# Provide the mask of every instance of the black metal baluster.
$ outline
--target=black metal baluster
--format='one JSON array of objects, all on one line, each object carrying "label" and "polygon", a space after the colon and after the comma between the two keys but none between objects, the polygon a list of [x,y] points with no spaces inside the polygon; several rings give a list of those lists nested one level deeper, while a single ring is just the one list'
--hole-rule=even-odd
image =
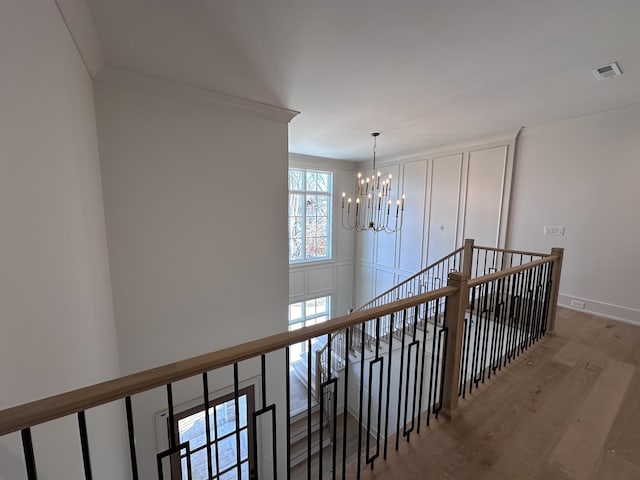
[{"label": "black metal baluster", "polygon": [[418,407],[417,426],[417,433],[420,434],[421,418],[422,406],[422,402],[424,390],[424,378],[425,362],[427,341],[427,333],[428,325],[427,321],[428,315],[427,313],[429,309],[428,302],[424,304],[424,309],[425,309],[422,344],[422,350],[421,365],[420,378],[419,401]]},{"label": "black metal baluster", "polygon": [[207,372],[203,372],[202,376],[203,388],[203,395],[204,405],[205,419],[206,437],[207,465],[208,477],[209,479],[213,478],[212,458],[211,441],[211,429],[209,413],[209,397],[208,376]]},{"label": "black metal baluster", "polygon": [[[390,407],[390,396],[391,374],[393,343],[394,337],[391,333],[389,340],[389,355],[387,373],[386,398],[385,413],[385,438],[383,456],[385,460],[387,459],[388,443],[388,430]],[[395,313],[391,313],[390,318],[392,326],[392,330],[395,329]]]},{"label": "black metal baluster", "polygon": [[430,424],[430,419],[434,406],[436,393],[434,389],[435,377],[435,370],[438,359],[436,356],[436,341],[437,327],[439,313],[440,299],[436,299],[436,308],[433,325],[434,325],[433,332],[430,375],[428,400],[427,411],[427,418],[426,423],[428,427]]},{"label": "black metal baluster", "polygon": [[541,301],[540,310],[540,317],[538,327],[538,340],[544,335],[544,326],[546,319],[546,311],[545,309],[546,305],[547,283],[547,276],[548,264],[544,264],[540,266],[541,271],[540,286],[541,291],[540,296],[540,303]]},{"label": "black metal baluster", "polygon": [[254,469],[250,470],[250,476],[255,479],[259,479],[258,460],[257,427],[258,417],[267,413],[271,413],[272,426],[272,456],[273,478],[277,480],[277,440],[276,404],[266,405],[266,357],[264,353],[261,356],[261,388],[262,408],[254,412],[252,416],[253,428],[254,433],[251,440],[253,451],[253,457],[256,462]]},{"label": "black metal baluster", "polygon": [[523,271],[517,274],[518,289],[516,307],[516,328],[514,342],[513,358],[515,359],[519,354],[519,348],[521,339],[522,331],[522,325],[523,319],[522,317],[524,301],[524,280],[525,280]]},{"label": "black metal baluster", "polygon": [[487,265],[488,251],[486,250],[484,250],[484,262],[483,271],[483,275],[486,275],[487,273]]},{"label": "black metal baluster", "polygon": [[546,285],[545,303],[544,310],[544,323],[542,328],[543,330],[543,335],[545,335],[547,331],[548,325],[548,316],[550,299],[551,295],[552,282],[553,274],[552,276],[553,268],[553,263],[549,262],[547,265],[546,276],[547,274]]},{"label": "black metal baluster", "polygon": [[[307,343],[307,350],[308,348],[307,357],[308,362],[307,369],[307,377],[308,381],[307,396],[307,469],[308,479],[311,480],[311,464],[312,436],[312,386],[311,382],[312,376],[312,343],[310,338]],[[322,412],[320,412],[320,421],[322,421]]]},{"label": "black metal baluster", "polygon": [[487,359],[487,347],[489,339],[490,319],[489,314],[488,299],[491,294],[491,288],[494,284],[491,282],[485,284],[484,297],[482,301],[482,311],[479,316],[484,317],[484,331],[482,337],[482,352],[480,370],[478,373],[478,378],[476,381],[476,388],[481,379],[483,384],[484,382],[486,373]]},{"label": "black metal baluster", "polygon": [[473,324],[473,320],[475,297],[475,288],[471,288],[470,310],[469,317],[467,326],[466,339],[466,351],[463,350],[463,362],[461,374],[463,388],[462,389],[462,399],[466,398],[466,386],[470,356],[471,342],[471,332]]},{"label": "black metal baluster", "polygon": [[489,353],[489,334],[491,327],[491,314],[490,310],[493,297],[493,292],[494,282],[487,282],[487,288],[488,292],[486,297],[484,301],[485,323],[485,329],[483,339],[482,374],[482,382],[484,385],[487,371],[487,357]]},{"label": "black metal baluster", "polygon": [[[407,380],[405,384],[405,399],[403,425],[403,434],[409,442],[410,435],[413,431],[415,426],[415,413],[416,399],[418,383],[417,378],[419,362],[419,350],[420,346],[419,341],[414,340],[409,345],[407,356]],[[414,366],[414,381],[412,401],[411,423],[411,427],[407,430],[407,423],[409,395],[410,376],[411,372],[412,349],[416,351]]]},{"label": "black metal baluster", "polygon": [[[290,348],[288,345],[285,349],[286,373],[286,439],[286,449],[287,471],[287,480],[291,480],[291,408],[290,385]],[[346,356],[348,357],[348,351]]]},{"label": "black metal baluster", "polygon": [[465,355],[465,351],[467,347],[466,336],[467,338],[467,332],[470,328],[468,319],[467,319],[466,314],[463,320],[463,328],[462,335],[463,341],[462,346],[461,369],[459,379],[458,392],[458,396],[462,395],[464,384],[464,369]]},{"label": "black metal baluster", "polygon": [[215,454],[215,461],[216,469],[215,476],[218,477],[220,468],[219,452],[218,445],[218,426],[216,406],[215,404],[213,407],[213,421],[214,437],[216,441],[214,450]]},{"label": "black metal baluster", "polygon": [[489,379],[492,371],[495,373],[495,363],[500,321],[500,310],[499,303],[501,292],[501,287],[502,279],[495,280],[496,286],[496,290],[491,300],[493,311],[493,325],[491,337],[491,352],[490,363],[488,367],[489,372],[488,373]]},{"label": "black metal baluster", "polygon": [[[404,417],[403,434],[409,442],[410,433],[414,430],[415,424],[415,414],[418,379],[417,377],[418,373],[418,365],[420,345],[419,341],[416,340],[416,335],[417,331],[416,324],[414,323],[412,335],[412,341],[409,345],[407,356],[407,381],[405,385],[405,400]],[[409,381],[411,373],[411,354],[414,347],[416,351],[414,373],[414,384],[412,402],[411,427],[410,429],[406,429],[407,423],[408,406],[409,394]],[[417,313],[418,307],[416,305],[415,309],[416,315]]]},{"label": "black metal baluster", "polygon": [[432,411],[436,419],[438,418],[439,407],[437,406],[436,397],[440,398],[439,391],[443,390],[442,389],[442,378],[437,375],[437,370],[441,363],[444,364],[445,361],[444,356],[440,357],[441,348],[442,334],[443,328],[438,331],[436,346],[436,373],[434,383],[434,396],[432,408]]},{"label": "black metal baluster", "polygon": [[403,375],[402,375],[404,363],[404,355],[406,332],[406,321],[407,311],[406,308],[403,312],[401,342],[400,365],[398,373],[399,380],[398,395],[398,406],[397,411],[396,430],[395,449],[398,450],[399,446],[400,427],[400,423],[401,409],[400,407],[402,399],[402,393]]},{"label": "black metal baluster", "polygon": [[135,438],[133,417],[131,397],[127,396],[125,399],[126,414],[128,434],[128,439],[130,455],[130,459],[132,475],[132,480],[138,480],[138,474],[137,459],[135,442]]},{"label": "black metal baluster", "polygon": [[364,329],[366,325],[363,325],[362,332],[362,340],[360,360],[361,363],[360,368],[360,376],[359,399],[359,418],[358,427],[357,472],[357,479],[360,479],[361,469],[361,461],[362,455],[361,451],[362,445],[362,436],[363,414],[363,399],[364,377],[364,365],[365,359],[364,344],[365,336]]},{"label": "black metal baluster", "polygon": [[[342,479],[346,480],[347,447],[347,417],[348,395],[348,383],[349,361],[349,354],[348,350],[345,350],[346,354],[345,355],[344,382],[344,396],[343,419],[343,432],[342,455]],[[345,330],[345,339],[346,345],[349,345],[351,332],[349,326]]]},{"label": "black metal baluster", "polygon": [[514,288],[518,276],[513,274],[509,276],[507,297],[508,299],[506,306],[505,320],[507,324],[506,341],[505,353],[503,361],[503,366],[506,366],[507,361],[511,362],[511,353],[512,339],[514,331],[514,309],[515,305]]},{"label": "black metal baluster", "polygon": [[530,345],[536,342],[538,338],[538,328],[540,308],[539,304],[540,296],[540,265],[534,268],[532,273],[534,276],[534,284],[533,299],[534,303],[533,308],[533,317],[530,341]]},{"label": "black metal baluster", "polygon": [[[441,410],[443,401],[443,392],[444,394],[443,382],[446,371],[446,361],[445,361],[447,354],[448,331],[448,327],[445,327],[439,331],[439,336],[444,332],[444,343],[442,359],[442,363],[440,377],[440,392],[438,406],[435,412],[435,417],[438,418],[439,411]],[[440,338],[439,341],[440,344]]]},{"label": "black metal baluster", "polygon": [[523,273],[523,284],[521,300],[522,304],[521,306],[522,310],[521,327],[521,333],[518,348],[518,356],[524,351],[524,345],[526,344],[526,340],[528,329],[528,310],[530,303],[528,295],[529,289],[529,274],[526,270]]},{"label": "black metal baluster", "polygon": [[531,332],[532,317],[533,301],[533,276],[531,270],[527,270],[527,309],[526,320],[526,335],[524,340],[523,351],[528,349],[529,345],[529,341]]},{"label": "black metal baluster", "polygon": [[512,277],[511,275],[503,279],[504,297],[502,301],[501,310],[501,315],[502,325],[500,346],[500,355],[498,361],[498,367],[501,371],[504,362],[506,361],[508,346],[508,332],[509,334],[508,326],[509,320],[508,316],[509,300],[509,294]]},{"label": "black metal baluster", "polygon": [[[324,427],[323,429],[324,422],[325,404],[324,397],[325,395],[322,386],[324,383],[320,377],[319,382],[317,384],[320,383],[320,392],[316,392],[316,399],[319,395],[319,438],[318,461],[319,479],[323,479],[323,459]],[[322,366],[317,366],[317,362],[321,362],[321,358],[316,358],[316,377],[322,368]],[[331,373],[329,368],[328,373],[328,377],[331,378]],[[327,346],[330,345],[330,334]]]},{"label": "black metal baluster", "polygon": [[33,447],[31,432],[30,428],[26,428],[21,431],[21,435],[27,475],[28,480],[37,480],[37,470],[35,461],[35,457]]},{"label": "black metal baluster", "polygon": [[239,395],[239,380],[238,363],[233,363],[234,388],[235,425],[236,448],[236,452],[237,472],[238,479],[242,479],[241,454],[240,422]]},{"label": "black metal baluster", "polygon": [[[319,439],[319,451],[318,456],[319,478],[323,478],[323,458],[324,430],[325,394],[324,390],[325,386],[332,385],[333,376],[331,366],[331,348],[332,336],[329,332],[327,335],[327,381],[323,382],[320,378],[320,416]],[[334,466],[333,471],[335,475],[335,463]],[[316,362],[321,361],[317,357]],[[335,451],[335,442],[334,444],[334,453]],[[334,460],[335,458],[335,452],[334,454]],[[316,369],[317,373],[318,369]]]},{"label": "black metal baluster", "polygon": [[478,360],[480,355],[479,345],[481,337],[482,321],[482,313],[480,309],[480,305],[482,297],[482,292],[486,286],[480,285],[473,288],[473,291],[478,293],[476,297],[476,326],[474,338],[474,346],[472,358],[472,366],[470,378],[469,393],[471,393],[473,389],[473,385],[475,384],[477,389],[478,382],[477,381]]},{"label": "black metal baluster", "polygon": [[[328,387],[332,382],[333,386],[333,393],[332,398],[333,404],[331,424],[334,427],[330,429],[332,437],[332,479],[335,480],[336,476],[336,464],[337,454],[336,450],[337,446],[336,442],[337,436],[337,407],[338,385],[338,378],[333,376],[331,347],[332,345],[332,336],[330,332],[328,335],[328,366],[329,378],[321,388]],[[322,442],[320,448],[320,455],[322,458]]]},{"label": "black metal baluster", "polygon": [[[497,358],[497,367],[500,371],[502,368],[503,360],[506,359],[506,349],[505,342],[507,334],[508,313],[507,309],[508,303],[508,296],[510,276],[501,279],[502,284],[501,289],[500,317],[501,321],[500,330],[500,343],[499,354]],[[494,374],[496,370],[496,366],[494,366]],[[507,298],[505,299],[501,296],[503,295]]]},{"label": "black metal baluster", "polygon": [[169,443],[170,449],[175,450],[176,446],[176,442],[175,421],[173,401],[172,388],[172,384],[166,384],[167,392],[168,409],[169,417]]},{"label": "black metal baluster", "polygon": [[88,438],[86,424],[85,411],[81,411],[77,413],[81,445],[84,473],[86,480],[91,480],[92,476]]},{"label": "black metal baluster", "polygon": [[[368,398],[367,423],[366,464],[370,464],[372,470],[374,467],[374,461],[379,457],[380,443],[381,408],[383,383],[384,357],[380,356],[380,319],[378,316],[375,321],[375,359],[369,362],[369,385],[370,385]],[[370,448],[371,429],[372,399],[373,371],[374,365],[380,363],[379,370],[378,407],[378,414],[376,430],[376,452],[373,456],[369,456]]]}]

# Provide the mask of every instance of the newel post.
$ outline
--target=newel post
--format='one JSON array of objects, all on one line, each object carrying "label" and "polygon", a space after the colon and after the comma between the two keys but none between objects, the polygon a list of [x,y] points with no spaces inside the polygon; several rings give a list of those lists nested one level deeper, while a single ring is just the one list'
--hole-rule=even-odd
[{"label": "newel post", "polygon": [[471,278],[473,258],[474,239],[465,239],[463,249],[462,269],[461,271],[466,274]]},{"label": "newel post", "polygon": [[443,393],[442,408],[441,413],[449,419],[456,415],[458,408],[458,396],[464,329],[464,319],[469,300],[468,274],[451,271],[448,277],[448,286],[457,288],[457,292],[448,297],[445,318],[445,325],[447,329],[447,340],[444,377],[442,383]]},{"label": "newel post", "polygon": [[552,255],[558,257],[553,261],[552,272],[552,286],[549,304],[548,319],[547,330],[546,334],[551,336],[555,335],[556,316],[562,267],[564,250],[563,248],[552,248],[551,253]]}]

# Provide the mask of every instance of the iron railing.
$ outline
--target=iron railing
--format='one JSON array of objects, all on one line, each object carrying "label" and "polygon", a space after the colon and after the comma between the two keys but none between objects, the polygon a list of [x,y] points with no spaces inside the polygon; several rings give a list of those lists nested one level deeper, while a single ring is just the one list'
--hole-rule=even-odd
[{"label": "iron railing", "polygon": [[[386,291],[354,310],[360,311],[375,307],[399,299],[403,299],[440,288],[446,284],[448,274],[453,271],[465,271],[472,279],[545,258],[548,254],[481,246],[475,246],[473,239],[466,239],[463,246],[431,264],[424,269]],[[360,347],[361,335],[355,335],[346,343],[344,337],[340,338],[332,352],[333,360],[337,366],[342,366],[349,351],[357,352]],[[421,326],[428,322],[442,322],[442,308],[438,316],[433,306],[428,310],[422,309],[408,319],[408,324],[412,326],[414,322]],[[327,376],[328,352],[326,347],[317,351],[315,366],[317,378],[321,380]],[[382,336],[388,338],[402,334],[400,322],[387,319],[381,327]],[[374,342],[373,326],[368,326],[369,330],[365,332],[364,340],[369,350]]]},{"label": "iron railing", "polygon": [[[181,442],[175,431],[176,396],[188,378],[200,383],[199,403],[206,413],[212,391],[228,386],[234,400],[236,429],[234,470],[237,478],[347,478],[347,464],[352,464],[358,479],[363,468],[372,468],[403,440],[408,441],[436,415],[454,416],[458,400],[542,337],[554,324],[562,252],[558,250],[551,255],[468,281],[465,273],[450,273],[448,286],[327,321],[322,324],[280,334],[12,408],[0,411],[0,436],[20,433],[26,476],[30,480],[38,478],[38,450],[56,447],[31,440],[41,424],[69,416],[76,417],[85,479],[92,478],[92,457],[111,454],[117,448],[89,451],[90,425],[86,423],[85,412],[112,402],[123,403],[127,427],[132,478],[173,478],[168,459],[185,457],[184,478],[193,478],[189,464],[193,447],[189,441]],[[312,441],[312,385],[306,385],[307,456],[303,471],[292,471],[290,446],[291,386],[289,363],[292,345],[307,342],[308,373],[311,377],[312,340],[326,335],[328,352],[327,377],[318,384],[321,412],[325,410],[325,402],[331,402],[329,424],[320,420],[318,454],[314,456]],[[136,444],[136,416],[154,413],[136,410],[132,398],[153,391],[164,391],[169,443],[151,458],[139,455]],[[254,381],[259,396],[255,404],[260,407],[246,419],[262,433],[248,438],[255,462],[244,472],[239,425],[239,395],[241,382]],[[358,355],[346,356],[341,369],[336,368],[331,352],[342,335],[347,343],[354,336],[360,336]],[[207,478],[221,478],[220,464],[216,463],[208,412],[205,416],[207,445]],[[412,319],[432,309],[445,323],[431,322],[420,327]],[[400,335],[385,334],[385,325],[398,325]],[[226,375],[232,381],[218,386],[214,384]],[[371,349],[367,348],[367,335],[372,337]],[[331,439],[324,449],[324,438]],[[286,425],[283,439],[281,423]]]}]

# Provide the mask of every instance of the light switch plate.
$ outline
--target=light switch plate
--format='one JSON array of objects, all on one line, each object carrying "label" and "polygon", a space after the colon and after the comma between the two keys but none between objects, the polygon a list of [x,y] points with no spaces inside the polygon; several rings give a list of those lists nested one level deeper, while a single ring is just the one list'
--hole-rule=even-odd
[{"label": "light switch plate", "polygon": [[564,232],[565,228],[564,226],[546,226],[545,224],[544,229],[544,235],[560,236],[564,236]]}]

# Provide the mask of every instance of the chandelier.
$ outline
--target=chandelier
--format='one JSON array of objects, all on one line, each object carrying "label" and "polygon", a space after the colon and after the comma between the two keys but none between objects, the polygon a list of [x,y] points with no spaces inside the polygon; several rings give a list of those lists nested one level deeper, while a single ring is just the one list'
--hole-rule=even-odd
[{"label": "chandelier", "polygon": [[355,181],[355,198],[347,197],[345,192],[342,193],[342,226],[350,230],[394,233],[400,230],[402,226],[405,198],[404,194],[393,199],[392,194],[392,175],[384,176],[376,168],[376,161],[377,139],[379,132],[375,132],[371,134],[373,138],[373,168],[371,176],[364,177],[363,173],[357,173]]}]

